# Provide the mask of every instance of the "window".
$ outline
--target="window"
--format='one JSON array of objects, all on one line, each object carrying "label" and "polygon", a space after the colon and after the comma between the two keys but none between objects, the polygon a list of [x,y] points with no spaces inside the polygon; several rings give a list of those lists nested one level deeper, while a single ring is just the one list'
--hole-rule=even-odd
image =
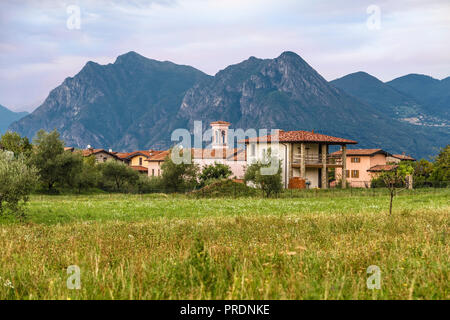
[{"label": "window", "polygon": [[351,173],[351,177],[354,178],[359,178],[359,170],[352,170]]},{"label": "window", "polygon": [[142,166],[142,159],[140,156],[139,161],[139,166]]},{"label": "window", "polygon": [[360,163],[360,158],[358,157],[352,157],[351,159],[351,163]]},{"label": "window", "polygon": [[346,177],[349,177],[350,175],[350,170],[346,170]]},{"label": "window", "polygon": [[256,150],[256,146],[253,142],[253,144],[251,144],[250,151],[251,151],[250,154],[251,156],[255,156]]},{"label": "window", "polygon": [[160,176],[160,169],[158,169],[158,176]]},{"label": "window", "polygon": [[152,169],[152,176],[156,175],[155,174],[155,169]]}]

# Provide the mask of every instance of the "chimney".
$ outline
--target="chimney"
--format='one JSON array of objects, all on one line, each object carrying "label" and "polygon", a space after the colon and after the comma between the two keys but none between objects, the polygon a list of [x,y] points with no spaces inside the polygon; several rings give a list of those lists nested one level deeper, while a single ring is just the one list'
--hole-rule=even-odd
[{"label": "chimney", "polygon": [[91,145],[87,145],[87,149],[92,150],[93,149]]},{"label": "chimney", "polygon": [[313,135],[314,133],[314,129],[310,132],[312,132]]},{"label": "chimney", "polygon": [[114,152],[113,151],[110,147],[109,152],[110,153]]},{"label": "chimney", "polygon": [[402,155],[405,156],[405,152],[402,152]]}]

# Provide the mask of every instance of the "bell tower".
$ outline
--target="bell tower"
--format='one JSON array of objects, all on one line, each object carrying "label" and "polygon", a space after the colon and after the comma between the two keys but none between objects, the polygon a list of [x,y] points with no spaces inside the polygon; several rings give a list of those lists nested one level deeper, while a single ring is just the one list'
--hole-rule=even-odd
[{"label": "bell tower", "polygon": [[227,145],[228,139],[228,129],[230,125],[230,123],[225,121],[215,121],[210,124],[212,128],[212,147],[215,148],[226,148],[229,146]]}]

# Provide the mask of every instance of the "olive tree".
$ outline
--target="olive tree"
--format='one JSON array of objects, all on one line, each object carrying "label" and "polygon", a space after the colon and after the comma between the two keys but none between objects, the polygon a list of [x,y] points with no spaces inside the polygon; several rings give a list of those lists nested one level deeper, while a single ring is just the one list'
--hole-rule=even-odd
[{"label": "olive tree", "polygon": [[407,184],[407,177],[413,174],[414,170],[412,166],[408,163],[400,163],[397,167],[389,171],[385,171],[377,178],[384,182],[385,187],[389,190],[390,200],[389,213],[391,216],[392,212],[393,202],[394,198],[399,191],[405,189]]},{"label": "olive tree", "polygon": [[23,206],[28,200],[29,195],[35,187],[38,180],[37,171],[34,167],[29,167],[22,156],[16,157],[15,158],[11,152],[0,151],[0,216],[6,213],[10,213],[20,218],[24,218],[24,213]]}]

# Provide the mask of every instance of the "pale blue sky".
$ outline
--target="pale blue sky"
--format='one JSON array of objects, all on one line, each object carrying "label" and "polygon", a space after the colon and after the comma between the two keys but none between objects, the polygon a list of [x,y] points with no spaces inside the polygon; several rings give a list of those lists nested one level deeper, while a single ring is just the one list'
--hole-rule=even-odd
[{"label": "pale blue sky", "polygon": [[[297,52],[322,75],[329,80],[360,70],[365,71],[385,81],[410,73],[422,73],[441,79],[450,76],[450,0],[408,1],[362,1],[236,0],[155,0],[151,1],[131,0],[73,0],[67,1],[45,0],[1,0],[0,5],[0,103],[14,110],[32,110],[42,103],[51,89],[59,85],[66,77],[75,75],[89,60],[104,64],[113,62],[118,55],[132,50],[150,58],[191,65],[211,75],[231,64],[235,64],[249,57],[272,58],[287,50]],[[69,15],[66,10],[68,5],[78,5],[81,11],[81,29],[69,30],[66,24]],[[365,23],[370,15],[366,10],[372,4],[381,9],[380,30],[370,30]]]}]

